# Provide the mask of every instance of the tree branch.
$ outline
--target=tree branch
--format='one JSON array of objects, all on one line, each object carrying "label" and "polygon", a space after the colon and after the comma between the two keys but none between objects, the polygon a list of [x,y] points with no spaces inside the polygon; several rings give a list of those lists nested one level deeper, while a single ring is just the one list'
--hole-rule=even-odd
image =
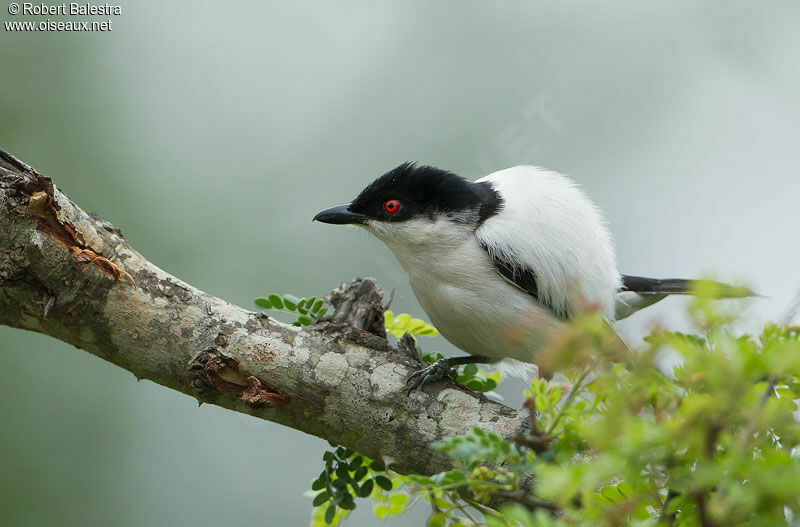
[{"label": "tree branch", "polygon": [[47,177],[0,149],[0,324],[47,334],[89,352],[145,378],[213,404],[275,422],[339,443],[375,458],[384,457],[397,472],[429,474],[450,468],[448,456],[430,449],[430,443],[444,437],[464,434],[475,425],[507,438],[526,420],[523,414],[450,383],[429,387],[406,398],[403,388],[407,376],[419,366],[416,359],[388,345],[383,330],[382,293],[371,279],[358,279],[344,284],[329,297],[335,308],[325,320],[304,329],[281,323],[263,314],[245,310],[203,292],[159,269],[130,247],[116,227],[74,205]]}]

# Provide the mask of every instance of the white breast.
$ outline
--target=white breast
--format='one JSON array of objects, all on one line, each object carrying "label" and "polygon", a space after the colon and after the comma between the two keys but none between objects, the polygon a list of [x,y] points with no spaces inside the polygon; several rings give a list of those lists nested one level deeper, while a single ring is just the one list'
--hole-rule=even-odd
[{"label": "white breast", "polygon": [[[434,223],[420,220],[404,221],[399,233],[397,224],[386,226],[377,225],[369,227],[394,253],[405,270],[412,290],[433,324],[450,342],[467,353],[532,362],[536,352],[553,330],[561,324],[549,311],[539,306],[531,296],[502,279],[495,269],[485,250],[481,248],[470,226],[456,224],[444,218]],[[417,243],[408,243],[413,238]]]}]

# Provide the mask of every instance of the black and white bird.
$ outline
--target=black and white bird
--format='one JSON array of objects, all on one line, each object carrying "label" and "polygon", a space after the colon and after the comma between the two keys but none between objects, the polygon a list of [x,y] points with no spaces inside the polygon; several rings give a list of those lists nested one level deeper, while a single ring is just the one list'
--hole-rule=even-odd
[{"label": "black and white bird", "polygon": [[538,352],[563,323],[588,305],[596,306],[609,322],[623,318],[672,294],[689,294],[693,281],[682,279],[656,279],[624,275],[619,273],[612,239],[599,210],[573,181],[561,174],[534,166],[518,166],[498,171],[472,182],[445,170],[405,163],[374,180],[349,204],[323,210],[313,219],[324,223],[358,225],[368,230],[390,248],[404,269],[416,297],[433,324],[446,339],[471,356],[443,359],[412,376],[411,389],[449,374],[451,366],[470,363],[494,363],[508,358],[535,364]]}]

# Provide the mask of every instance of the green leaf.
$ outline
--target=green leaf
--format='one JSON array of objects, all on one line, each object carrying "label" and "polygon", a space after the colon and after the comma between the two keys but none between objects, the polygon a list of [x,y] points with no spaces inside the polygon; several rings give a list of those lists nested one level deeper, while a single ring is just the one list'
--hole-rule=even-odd
[{"label": "green leaf", "polygon": [[390,491],[393,486],[391,481],[387,476],[379,475],[374,478],[375,483],[385,491]]},{"label": "green leaf", "polygon": [[410,314],[406,313],[401,313],[403,314],[395,315],[394,318],[393,323],[395,326],[406,327],[408,326],[412,318]]},{"label": "green leaf", "polygon": [[389,497],[390,508],[393,513],[396,514],[400,513],[407,502],[409,497],[408,495],[400,493],[394,494]]},{"label": "green leaf", "polygon": [[321,299],[316,301],[316,302],[313,306],[312,311],[315,313],[319,312],[322,307],[323,307],[324,303],[325,302]]},{"label": "green leaf", "polygon": [[259,307],[260,308],[266,309],[270,309],[272,307],[271,303],[268,298],[263,297],[259,297],[254,300],[255,305]]},{"label": "green leaf", "polygon": [[432,336],[438,333],[435,328],[426,322],[420,319],[411,317],[411,315],[406,313],[398,314],[394,314],[391,310],[384,311],[385,328],[388,333],[400,338],[406,333],[413,335],[421,335]]},{"label": "green leaf", "polygon": [[426,325],[425,322],[420,319],[412,318],[406,326],[406,332],[413,334],[419,334],[420,331],[424,330]]},{"label": "green leaf", "polygon": [[374,483],[372,479],[368,479],[360,488],[359,494],[361,498],[365,498],[369,497],[374,487]]},{"label": "green leaf", "polygon": [[447,518],[446,513],[439,511],[430,516],[426,524],[427,527],[445,527],[446,522]]},{"label": "green leaf", "polygon": [[293,295],[289,294],[284,294],[282,299],[284,305],[288,310],[295,311],[300,300],[299,298]]},{"label": "green leaf", "polygon": [[464,368],[462,374],[463,375],[467,377],[473,377],[478,371],[477,365],[473,364],[467,364]]},{"label": "green leaf", "polygon": [[346,465],[340,465],[336,468],[335,473],[339,479],[340,478],[345,481],[349,479],[349,474],[348,469]]},{"label": "green leaf", "polygon": [[[447,486],[453,485],[453,484],[466,481],[466,476],[463,471],[459,470],[452,470],[447,472],[438,474],[439,478],[438,478],[441,484]],[[434,479],[437,479],[435,475]]]},{"label": "green leaf", "polygon": [[[486,518],[486,527],[509,527],[510,524],[505,521],[502,517],[488,516]],[[542,524],[545,525],[547,524]]]},{"label": "green leaf", "polygon": [[336,507],[332,504],[331,503],[326,510],[325,515],[325,522],[330,525],[333,521],[334,516],[336,509]]},{"label": "green leaf", "polygon": [[422,359],[426,362],[431,363],[433,363],[445,357],[440,353],[438,352],[433,352],[429,353],[425,353],[422,355]]},{"label": "green leaf", "polygon": [[315,508],[330,500],[331,499],[331,495],[328,491],[324,491],[316,495],[312,503]]},{"label": "green leaf", "polygon": [[323,471],[320,475],[312,484],[311,489],[317,491],[315,490],[320,490],[326,486],[328,482],[328,476],[326,471]]},{"label": "green leaf", "polygon": [[298,322],[303,326],[307,326],[311,325],[314,321],[314,320],[306,315],[299,315],[297,319]]},{"label": "green leaf", "polygon": [[623,497],[627,498],[634,494],[634,490],[629,483],[623,481],[617,485],[617,489]]},{"label": "green leaf", "polygon": [[376,517],[381,520],[385,520],[390,516],[391,512],[390,507],[384,506],[379,505],[374,508],[373,512]]},{"label": "green leaf", "polygon": [[338,505],[340,508],[347,510],[353,510],[357,507],[351,494],[344,494],[342,499]]},{"label": "green leaf", "polygon": [[356,481],[360,481],[367,475],[368,469],[366,466],[360,466],[360,467],[356,469],[352,478]]},{"label": "green leaf", "polygon": [[607,486],[600,489],[600,494],[607,499],[612,503],[616,503],[622,500],[623,498],[621,494],[617,488],[613,486]]},{"label": "green leaf", "polygon": [[363,458],[361,455],[357,455],[350,461],[349,466],[349,470],[353,471],[360,467],[362,464]]},{"label": "green leaf", "polygon": [[281,298],[281,297],[275,294],[270,294],[269,296],[268,294],[268,299],[272,307],[272,308],[280,310],[284,309],[283,302]]},{"label": "green leaf", "polygon": [[475,377],[471,377],[462,384],[471,390],[480,392],[483,391],[484,385],[483,381]]}]

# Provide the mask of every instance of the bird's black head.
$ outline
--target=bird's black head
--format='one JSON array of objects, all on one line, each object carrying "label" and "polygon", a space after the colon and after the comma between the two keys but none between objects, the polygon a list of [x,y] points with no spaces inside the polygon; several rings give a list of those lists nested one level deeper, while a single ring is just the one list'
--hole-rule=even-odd
[{"label": "bird's black head", "polygon": [[437,219],[441,215],[449,215],[454,219],[463,221],[465,215],[473,217],[475,222],[479,223],[497,212],[501,204],[500,198],[488,183],[473,183],[453,173],[429,166],[417,166],[411,163],[405,163],[381,176],[369,185],[348,205],[336,207],[320,212],[313,220],[336,224],[364,224],[371,220],[382,222],[401,222],[421,218]]}]

